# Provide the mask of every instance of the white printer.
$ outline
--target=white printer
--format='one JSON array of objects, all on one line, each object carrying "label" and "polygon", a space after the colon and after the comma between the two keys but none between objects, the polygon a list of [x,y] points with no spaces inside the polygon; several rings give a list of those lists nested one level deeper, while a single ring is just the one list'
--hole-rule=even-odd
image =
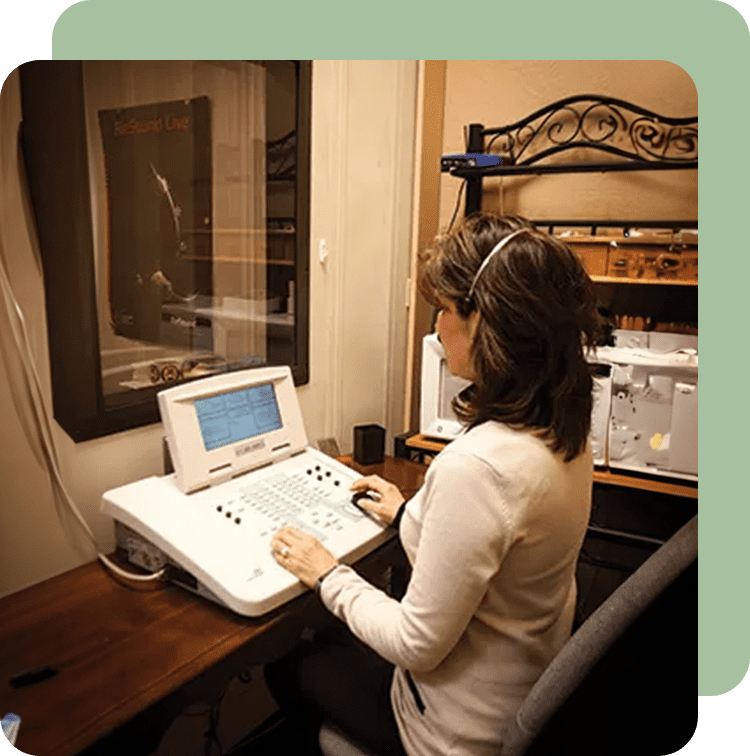
[{"label": "white printer", "polygon": [[614,331],[615,346],[598,348],[590,360],[600,366],[595,388],[591,438],[596,463],[613,468],[697,481],[698,477],[698,337],[693,335],[636,331]]}]

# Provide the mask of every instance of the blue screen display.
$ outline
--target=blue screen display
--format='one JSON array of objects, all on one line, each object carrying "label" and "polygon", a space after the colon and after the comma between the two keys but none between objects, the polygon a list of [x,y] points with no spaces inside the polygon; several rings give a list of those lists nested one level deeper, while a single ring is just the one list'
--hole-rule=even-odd
[{"label": "blue screen display", "polygon": [[272,383],[267,383],[194,401],[205,450],[209,451],[281,428],[282,424]]}]

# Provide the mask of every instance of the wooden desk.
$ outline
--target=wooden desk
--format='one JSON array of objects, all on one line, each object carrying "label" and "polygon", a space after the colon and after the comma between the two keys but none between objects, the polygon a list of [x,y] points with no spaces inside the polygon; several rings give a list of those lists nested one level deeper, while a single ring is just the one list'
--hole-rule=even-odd
[{"label": "wooden desk", "polygon": [[[133,588],[119,583],[97,562],[89,563],[0,600],[0,710],[18,714],[22,719],[16,747],[35,756],[72,756],[190,681],[244,649],[261,656],[273,645],[269,638],[288,629],[295,616],[317,601],[310,591],[281,608],[258,619],[245,618],[177,587]],[[364,474],[378,474],[397,484],[408,497],[423,481],[424,466],[406,460],[386,458],[382,465],[358,466],[349,457],[341,460]],[[8,680],[18,672],[51,664],[59,674],[42,682],[14,690]]]}]

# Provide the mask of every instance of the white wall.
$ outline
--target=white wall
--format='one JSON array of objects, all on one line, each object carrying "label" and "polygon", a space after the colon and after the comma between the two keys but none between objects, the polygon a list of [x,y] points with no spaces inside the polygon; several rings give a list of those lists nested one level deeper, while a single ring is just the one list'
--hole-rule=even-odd
[{"label": "white wall", "polygon": [[[310,352],[310,382],[298,391],[310,440],[335,436],[343,453],[351,451],[352,425],[364,423],[386,424],[390,436],[401,431],[406,333],[406,278],[408,274],[416,78],[414,61],[321,61],[313,64]],[[93,559],[94,551],[75,524],[59,513],[33,427],[10,328],[11,316],[0,308],[0,503],[0,597]],[[4,83],[0,101],[0,249],[15,293],[26,316],[33,355],[41,376],[48,412],[52,414],[43,283],[33,228],[18,171],[17,133],[21,115],[18,76],[16,71]],[[105,552],[113,547],[111,522],[97,512],[102,492],[120,484],[162,471],[161,426],[152,426],[76,444],[55,424],[56,443],[63,479]],[[319,239],[325,238],[329,254],[324,265],[317,261]]]}]

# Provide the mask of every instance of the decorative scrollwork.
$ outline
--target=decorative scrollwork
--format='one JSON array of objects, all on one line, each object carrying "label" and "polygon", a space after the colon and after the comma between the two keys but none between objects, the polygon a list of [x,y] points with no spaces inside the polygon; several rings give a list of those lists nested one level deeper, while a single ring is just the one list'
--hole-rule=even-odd
[{"label": "decorative scrollwork", "polygon": [[630,133],[633,145],[640,155],[648,159],[666,160],[675,159],[697,159],[698,145],[698,135],[697,128],[682,126],[672,126],[649,119],[639,118],[630,125]]},{"label": "decorative scrollwork", "polygon": [[698,162],[698,118],[672,118],[659,115],[622,100],[596,95],[580,95],[557,101],[521,120],[499,128],[483,129],[483,135],[490,138],[485,147],[485,151],[501,155],[505,165],[517,166],[532,165],[559,152],[581,149],[592,149],[634,162],[687,163]]},{"label": "decorative scrollwork", "polygon": [[[627,123],[618,109],[606,103],[597,102],[588,107],[583,113],[580,120],[581,132],[584,138],[593,144],[604,142],[614,137],[620,129],[624,128]],[[595,128],[599,134],[593,133]]]}]

